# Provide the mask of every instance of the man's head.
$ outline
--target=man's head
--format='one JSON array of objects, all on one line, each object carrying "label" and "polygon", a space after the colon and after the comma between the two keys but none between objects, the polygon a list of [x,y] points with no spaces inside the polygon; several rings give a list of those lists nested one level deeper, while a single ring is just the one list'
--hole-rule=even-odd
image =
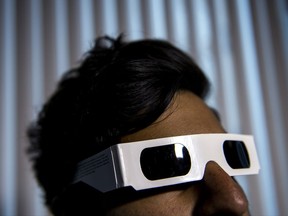
[{"label": "man's head", "polygon": [[120,37],[115,40],[105,37],[97,39],[94,47],[89,51],[80,65],[66,73],[52,96],[46,103],[37,120],[29,130],[31,156],[33,160],[37,178],[44,190],[46,203],[55,214],[65,214],[90,212],[100,216],[105,212],[109,215],[181,215],[223,213],[230,214],[247,213],[247,200],[238,184],[215,163],[208,164],[202,181],[171,187],[163,188],[136,193],[132,191],[118,191],[107,194],[102,194],[85,185],[71,185],[76,169],[76,165],[82,160],[118,143],[189,134],[214,133],[224,133],[223,128],[210,108],[203,101],[208,90],[209,86],[207,79],[199,67],[184,53],[167,42],[156,40],[145,40],[128,43],[122,42]]}]

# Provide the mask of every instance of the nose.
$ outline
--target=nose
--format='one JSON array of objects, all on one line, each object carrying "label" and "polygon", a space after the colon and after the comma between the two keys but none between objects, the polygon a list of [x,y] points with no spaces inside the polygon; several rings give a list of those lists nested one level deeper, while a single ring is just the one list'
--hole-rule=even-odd
[{"label": "nose", "polygon": [[209,162],[206,167],[206,168],[203,180],[201,184],[200,196],[199,201],[196,208],[196,215],[206,216],[207,215],[236,215],[249,216],[248,202],[246,197],[242,189],[239,184],[224,171],[217,163],[213,162]]}]

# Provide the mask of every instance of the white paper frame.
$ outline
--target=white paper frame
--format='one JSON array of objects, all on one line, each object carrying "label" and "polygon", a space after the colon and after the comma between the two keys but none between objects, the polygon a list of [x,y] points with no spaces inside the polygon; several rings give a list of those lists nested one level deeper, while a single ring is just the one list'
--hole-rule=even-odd
[{"label": "white paper frame", "polygon": [[[134,142],[118,144],[80,162],[77,170],[74,183],[81,181],[89,185],[102,192],[106,192],[124,187],[131,186],[136,190],[140,190],[171,185],[193,181],[201,180],[204,174],[206,164],[210,161],[215,161],[225,172],[231,176],[257,174],[260,168],[256,149],[253,137],[252,135],[226,134],[200,134],[179,136]],[[185,146],[189,152],[191,160],[191,168],[187,175],[157,180],[150,180],[146,178],[142,172],[140,162],[140,156],[143,149],[156,146],[160,146],[179,143]],[[225,158],[223,150],[223,143],[228,140],[239,141],[243,141],[247,149],[250,161],[250,168],[234,169],[230,167]]]}]

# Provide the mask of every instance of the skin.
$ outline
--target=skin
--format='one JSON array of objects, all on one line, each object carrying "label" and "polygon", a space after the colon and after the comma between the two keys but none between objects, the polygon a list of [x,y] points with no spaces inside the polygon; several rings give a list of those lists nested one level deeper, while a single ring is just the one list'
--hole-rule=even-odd
[{"label": "skin", "polygon": [[[165,216],[184,216],[199,215],[203,216],[208,215],[241,215],[245,216],[249,215],[248,208],[248,201],[243,191],[237,182],[232,178],[226,174],[224,170],[214,162],[209,162],[206,167],[203,180],[169,188],[159,192],[153,193],[117,206],[113,208],[108,212],[107,216]],[[211,133],[225,133],[224,129],[209,107],[199,98],[192,93],[187,91],[181,91],[176,94],[174,99],[169,107],[155,123],[144,129],[133,134],[123,137],[122,141],[127,142],[181,135]]]}]

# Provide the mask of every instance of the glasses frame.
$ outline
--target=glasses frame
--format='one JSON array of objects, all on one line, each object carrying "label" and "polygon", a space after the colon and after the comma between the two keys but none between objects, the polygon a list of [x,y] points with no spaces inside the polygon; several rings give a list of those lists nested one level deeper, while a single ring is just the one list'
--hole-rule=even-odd
[{"label": "glasses frame", "polygon": [[[253,136],[247,135],[223,133],[224,134],[199,134],[178,136],[133,142],[116,144],[82,161],[78,164],[75,177],[73,183],[83,182],[104,193],[110,191],[121,188],[131,186],[136,190],[141,190],[177,184],[201,180],[204,175],[206,164],[210,161],[214,161],[230,176],[258,174],[260,169],[258,158]],[[141,153],[144,149],[159,146],[169,145],[171,144],[181,144],[186,147],[190,155],[191,161],[191,168],[186,175],[154,180],[150,180],[145,177],[142,171],[140,161]],[[246,168],[239,168],[235,169],[231,168],[227,162],[224,154],[223,145],[224,141],[242,141],[245,145],[250,161],[250,167]]]}]

